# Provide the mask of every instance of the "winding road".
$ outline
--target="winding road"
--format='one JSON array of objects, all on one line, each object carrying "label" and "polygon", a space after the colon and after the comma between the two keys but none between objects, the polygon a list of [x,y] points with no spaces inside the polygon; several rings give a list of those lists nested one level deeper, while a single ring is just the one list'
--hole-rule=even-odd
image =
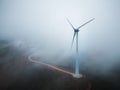
[{"label": "winding road", "polygon": [[76,78],[81,78],[83,76],[81,75],[77,76],[76,77],[74,73],[64,70],[52,65],[46,63],[40,62],[42,61],[37,61],[32,59],[32,55],[31,55],[27,57],[29,58],[28,59],[32,62],[41,64],[51,68],[58,71],[71,75]]}]

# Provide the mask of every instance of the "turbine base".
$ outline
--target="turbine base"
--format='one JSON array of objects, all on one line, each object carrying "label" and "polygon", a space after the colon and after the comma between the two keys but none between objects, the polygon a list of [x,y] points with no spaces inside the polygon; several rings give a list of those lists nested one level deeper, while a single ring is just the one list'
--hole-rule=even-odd
[{"label": "turbine base", "polygon": [[84,76],[81,74],[73,74],[73,77],[76,78],[82,78]]}]

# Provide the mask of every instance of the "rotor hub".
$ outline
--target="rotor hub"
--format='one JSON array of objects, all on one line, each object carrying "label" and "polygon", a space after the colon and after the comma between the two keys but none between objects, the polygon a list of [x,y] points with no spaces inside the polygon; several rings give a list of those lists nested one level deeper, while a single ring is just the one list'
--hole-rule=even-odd
[{"label": "rotor hub", "polygon": [[76,32],[79,32],[79,30],[77,29],[73,30]]}]

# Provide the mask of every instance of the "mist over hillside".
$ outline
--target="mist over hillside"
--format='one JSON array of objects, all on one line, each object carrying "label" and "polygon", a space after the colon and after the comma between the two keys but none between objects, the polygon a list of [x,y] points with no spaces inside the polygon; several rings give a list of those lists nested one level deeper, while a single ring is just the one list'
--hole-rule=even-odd
[{"label": "mist over hillside", "polygon": [[[25,48],[24,44],[20,42],[11,40],[1,39],[3,40],[0,40],[0,82],[0,89],[9,90],[18,90],[18,88],[24,90],[28,89],[31,90],[55,90],[73,90],[76,88],[80,88],[84,90],[89,87],[85,78],[79,80],[75,80],[70,76],[65,74],[58,71],[51,70],[51,69],[42,65],[36,64],[38,63],[33,63],[28,60],[28,56],[32,54],[25,51],[30,49],[26,48]],[[92,61],[93,59],[89,57],[89,56],[85,58],[83,53],[83,60],[80,64],[80,72],[86,76],[90,81],[92,85],[92,88],[88,90],[100,90],[98,89],[106,90],[106,88],[110,90],[115,90],[113,89],[119,90],[119,86],[120,80],[119,82],[120,68],[119,63],[116,63],[116,66],[114,66],[111,68],[109,68],[101,70],[101,63],[100,61],[96,63],[96,61]],[[57,65],[64,68],[65,69],[74,71],[74,57],[65,57],[61,59],[66,59],[66,62],[64,62],[64,60],[59,61],[59,65],[58,62],[53,63],[48,60],[51,60],[53,58],[46,60],[46,58],[41,58],[41,56],[37,56],[40,54],[37,54],[33,56],[36,60],[51,64],[52,65]],[[85,60],[87,61],[84,62],[84,59]],[[118,60],[119,62],[119,57]],[[49,79],[48,77],[49,75]],[[42,83],[41,81],[42,79]]]},{"label": "mist over hillside", "polygon": [[40,64],[31,62],[28,57],[31,56],[34,60],[56,66],[72,72],[74,72],[75,64],[75,49],[76,44],[74,42],[72,49],[70,48],[74,31],[65,18],[68,18],[72,25],[76,28],[95,17],[95,20],[81,28],[80,28],[78,40],[79,52],[79,56],[80,73],[84,74],[90,81],[93,85],[91,90],[120,90],[120,39],[119,41],[120,35],[120,17],[119,19],[120,13],[120,0],[83,0],[43,0],[0,0],[0,90],[11,90],[13,89],[18,90],[18,86],[20,90],[58,90],[58,88],[61,90],[75,90],[75,89],[79,90],[82,83],[86,78],[83,79],[83,81],[77,80],[70,76],[54,70],[50,68]]}]

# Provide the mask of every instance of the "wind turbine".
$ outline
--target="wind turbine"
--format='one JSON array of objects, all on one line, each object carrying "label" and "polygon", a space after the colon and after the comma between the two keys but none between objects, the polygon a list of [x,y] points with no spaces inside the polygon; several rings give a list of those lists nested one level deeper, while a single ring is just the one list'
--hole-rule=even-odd
[{"label": "wind turbine", "polygon": [[82,76],[79,72],[79,65],[78,52],[78,33],[80,30],[79,29],[81,28],[95,19],[95,18],[92,19],[83,24],[77,28],[74,28],[74,27],[68,19],[67,20],[69,24],[70,24],[74,31],[74,35],[73,36],[71,48],[72,48],[74,42],[75,36],[76,38],[76,53],[75,66],[75,72],[74,77],[78,78]]}]

